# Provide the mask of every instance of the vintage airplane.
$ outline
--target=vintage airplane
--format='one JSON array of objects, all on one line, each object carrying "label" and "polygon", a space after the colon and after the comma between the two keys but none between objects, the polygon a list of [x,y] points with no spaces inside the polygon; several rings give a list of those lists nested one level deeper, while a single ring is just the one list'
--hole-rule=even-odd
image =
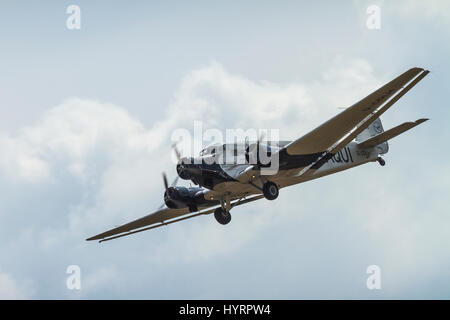
[{"label": "vintage airplane", "polygon": [[[197,158],[183,158],[177,153],[179,160],[176,168],[179,177],[194,182],[195,187],[176,186],[177,179],[169,186],[165,174],[163,174],[165,189],[163,206],[154,213],[86,239],[106,241],[159,227],[198,216],[214,213],[216,220],[221,224],[228,224],[231,220],[230,210],[236,206],[264,198],[272,201],[278,197],[279,189],[341,171],[370,162],[378,161],[383,167],[386,161],[380,156],[388,152],[388,140],[424,122],[429,119],[420,119],[414,122],[406,122],[384,132],[380,116],[430,72],[420,68],[412,68],[358,102],[295,141],[263,142],[259,139],[252,143],[245,142],[243,147],[236,144],[214,145],[205,148]],[[239,157],[239,150],[243,150],[244,163],[221,163],[212,159],[231,151],[234,156]],[[261,154],[267,154],[271,160],[275,155],[278,162],[276,173],[265,171],[271,162],[262,162]]]}]

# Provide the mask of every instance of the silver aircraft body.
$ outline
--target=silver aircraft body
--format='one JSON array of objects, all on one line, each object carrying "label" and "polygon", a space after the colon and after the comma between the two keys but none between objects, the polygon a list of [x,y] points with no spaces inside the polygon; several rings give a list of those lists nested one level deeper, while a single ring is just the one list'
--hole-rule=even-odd
[{"label": "silver aircraft body", "polygon": [[[197,157],[182,158],[175,149],[179,160],[176,167],[178,175],[177,179],[170,185],[163,174],[165,189],[163,206],[155,212],[87,239],[105,241],[125,236],[203,215],[213,214],[217,222],[224,225],[231,222],[231,208],[264,198],[271,201],[277,199],[280,189],[345,170],[370,162],[377,162],[384,167],[386,161],[381,157],[389,151],[389,140],[429,119],[421,119],[411,122],[407,122],[385,131],[381,121],[380,116],[430,72],[421,68],[412,68],[303,136],[294,141],[263,141],[259,139],[253,143],[248,141],[232,144],[214,144],[203,149]],[[196,185],[192,187],[176,186],[179,177]]]}]

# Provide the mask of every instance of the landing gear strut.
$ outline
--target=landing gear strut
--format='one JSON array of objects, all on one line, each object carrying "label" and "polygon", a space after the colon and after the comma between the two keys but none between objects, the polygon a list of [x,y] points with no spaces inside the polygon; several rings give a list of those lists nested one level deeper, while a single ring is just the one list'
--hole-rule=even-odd
[{"label": "landing gear strut", "polygon": [[221,206],[214,211],[214,215],[216,220],[221,224],[224,225],[228,224],[231,220],[231,216],[230,212],[231,208],[231,200],[229,196],[229,195],[221,199],[220,204]]},{"label": "landing gear strut", "polygon": [[377,160],[380,165],[383,166],[386,164],[384,159],[380,157],[378,157]]},{"label": "landing gear strut", "polygon": [[265,198],[269,200],[274,200],[278,197],[279,193],[279,189],[277,185],[274,183],[270,181],[267,182],[263,184],[263,193]]}]

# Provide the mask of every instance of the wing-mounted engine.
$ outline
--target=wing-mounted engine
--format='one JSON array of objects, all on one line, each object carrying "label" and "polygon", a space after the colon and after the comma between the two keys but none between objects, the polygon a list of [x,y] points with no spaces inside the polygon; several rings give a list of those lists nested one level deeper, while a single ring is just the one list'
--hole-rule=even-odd
[{"label": "wing-mounted engine", "polygon": [[164,193],[164,201],[167,207],[173,209],[179,209],[183,208],[188,207],[191,212],[198,211],[198,207],[209,203],[215,203],[218,201],[209,200],[205,199],[204,194],[205,189],[198,187],[192,187],[176,186],[176,187],[168,187]]}]

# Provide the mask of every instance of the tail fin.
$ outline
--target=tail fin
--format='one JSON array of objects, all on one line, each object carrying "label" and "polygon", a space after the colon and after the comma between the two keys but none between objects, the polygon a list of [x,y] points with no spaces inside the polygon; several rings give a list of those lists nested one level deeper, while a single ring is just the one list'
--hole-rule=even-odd
[{"label": "tail fin", "polygon": [[[354,139],[359,143],[359,145],[363,148],[367,146],[363,146],[367,141],[372,140],[372,138],[376,137],[380,135],[384,132],[383,126],[380,118],[378,118],[375,120]],[[387,141],[388,139],[385,140],[373,145],[378,147],[379,151],[380,154],[384,154],[388,152],[389,148]]]},{"label": "tail fin", "polygon": [[387,146],[387,141],[414,127],[428,120],[429,119],[423,118],[425,119],[419,119],[414,122],[406,122],[387,131],[373,136],[359,143],[359,147],[366,148],[377,146],[381,144],[386,144]]}]

